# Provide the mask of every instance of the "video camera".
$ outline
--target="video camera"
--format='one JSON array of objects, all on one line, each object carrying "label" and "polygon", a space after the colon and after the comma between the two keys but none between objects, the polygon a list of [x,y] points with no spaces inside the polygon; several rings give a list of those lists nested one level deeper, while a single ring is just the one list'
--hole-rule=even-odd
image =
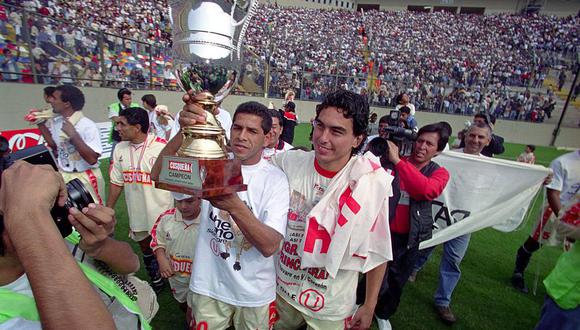
[{"label": "video camera", "polygon": [[[68,195],[65,205],[61,207],[55,204],[51,211],[51,214],[58,229],[64,238],[72,233],[72,226],[68,220],[69,209],[74,207],[80,210],[94,202],[92,196],[79,179],[74,179],[66,184]],[[3,171],[11,166],[15,161],[22,160],[34,165],[51,165],[56,171],[58,168],[52,154],[46,146],[40,145],[14,152],[0,158],[0,178]]]},{"label": "video camera", "polygon": [[402,156],[409,156],[411,153],[413,148],[414,142],[417,138],[417,134],[412,130],[401,126],[400,117],[400,110],[391,110],[389,114],[388,121],[388,127],[383,127],[379,133],[388,134],[387,140],[389,140],[396,144],[399,148],[399,154]]}]

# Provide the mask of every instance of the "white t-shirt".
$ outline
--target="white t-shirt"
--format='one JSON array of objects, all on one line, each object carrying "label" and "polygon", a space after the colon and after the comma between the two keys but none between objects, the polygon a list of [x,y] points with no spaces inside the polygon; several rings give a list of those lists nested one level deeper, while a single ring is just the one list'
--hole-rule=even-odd
[{"label": "white t-shirt", "polygon": [[127,141],[123,141],[118,144],[114,150],[113,157],[113,161],[110,172],[110,182],[115,185],[122,186],[124,190],[128,213],[130,229],[134,232],[145,231],[150,232],[155,222],[159,215],[173,206],[173,199],[169,191],[156,189],[150,175],[153,166],[159,154],[166,144],[165,140],[150,134],[142,144],[134,145]]},{"label": "white t-shirt", "polygon": [[280,139],[278,145],[273,148],[264,148],[262,154],[262,158],[266,160],[270,160],[271,157],[278,153],[280,153],[284,152],[293,148],[294,147],[290,144]]},{"label": "white t-shirt", "polygon": [[572,199],[580,191],[580,150],[576,150],[576,151],[563,155],[555,159],[550,165],[550,167],[554,173],[553,178],[550,184],[545,187],[555,190],[560,191],[560,200],[563,205]]},{"label": "white t-shirt", "polygon": [[[225,130],[226,137],[229,141],[230,137],[230,133],[232,124],[232,118],[228,111],[224,110],[226,109],[219,108],[219,112],[215,118],[220,122],[221,127]],[[170,138],[171,139],[179,132],[180,128],[179,120],[180,116],[180,111],[176,115],[171,133]]]},{"label": "white t-shirt", "polygon": [[[193,292],[213,298],[231,305],[245,307],[261,307],[275,300],[276,294],[276,273],[275,268],[276,256],[265,257],[246,240],[228,212],[213,207],[206,201],[202,202],[201,221],[190,286]],[[245,202],[259,221],[275,230],[282,235],[285,233],[289,200],[288,183],[285,175],[279,169],[262,159],[255,165],[241,167],[244,183],[248,185],[248,191],[238,192],[238,196]]]},{"label": "white t-shirt", "polygon": [[[57,147],[57,162],[60,169],[65,172],[83,172],[89,169],[100,167],[98,162],[92,165],[88,164],[81,156],[72,143],[68,140],[63,140],[60,135],[65,120],[63,116],[59,115],[47,121],[47,127],[50,129],[51,136]],[[76,130],[86,145],[99,155],[102,153],[102,149],[99,131],[95,123],[86,117],[82,117],[74,126]]]},{"label": "white t-shirt", "polygon": [[304,237],[306,225],[306,217],[314,206],[319,202],[335,173],[324,170],[315,162],[315,153],[298,150],[291,150],[272,157],[271,162],[281,168],[288,177],[290,188],[290,205],[287,228],[284,244],[279,256],[277,267],[277,294],[299,311],[316,319],[327,320],[342,320],[352,315],[355,309],[356,293],[359,273],[355,271],[339,270],[334,279],[330,277],[324,268],[300,268],[301,258],[297,251]]}]

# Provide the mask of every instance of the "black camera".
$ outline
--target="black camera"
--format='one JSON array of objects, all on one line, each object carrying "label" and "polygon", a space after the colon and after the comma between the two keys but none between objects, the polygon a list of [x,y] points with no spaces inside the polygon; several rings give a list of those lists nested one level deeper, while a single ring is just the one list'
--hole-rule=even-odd
[{"label": "black camera", "polygon": [[[71,207],[74,207],[80,210],[85,207],[94,202],[92,196],[79,179],[74,179],[66,184],[68,195],[65,205],[61,207],[55,204],[51,211],[52,216],[58,229],[64,238],[72,233],[72,226],[67,218]],[[18,160],[23,160],[34,165],[50,165],[56,170],[58,169],[55,161],[50,151],[46,146],[40,145],[14,152],[7,155],[0,159],[0,174]]]},{"label": "black camera", "polygon": [[387,134],[387,140],[389,140],[396,144],[399,148],[399,154],[402,156],[408,156],[411,154],[414,142],[417,138],[417,134],[412,130],[401,126],[400,115],[400,110],[391,110],[387,122],[389,126],[382,128],[380,133]]}]

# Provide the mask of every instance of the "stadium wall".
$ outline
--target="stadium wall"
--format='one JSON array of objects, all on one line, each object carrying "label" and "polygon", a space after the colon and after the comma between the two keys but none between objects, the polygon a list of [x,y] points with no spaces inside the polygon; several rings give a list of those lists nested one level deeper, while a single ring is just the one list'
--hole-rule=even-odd
[{"label": "stadium wall", "polygon": [[[0,131],[27,128],[28,124],[24,122],[23,117],[28,110],[45,106],[42,96],[43,92],[43,85],[0,83]],[[548,146],[550,142],[554,128],[554,124],[534,124],[526,122],[505,121],[499,120],[496,126],[496,133],[504,137],[507,142]],[[107,122],[107,106],[116,101],[116,95],[117,89],[82,87],[87,102],[83,111],[85,115],[97,122]],[[167,105],[170,111],[175,114],[183,105],[181,100],[182,92],[151,91],[135,90],[133,100],[140,103],[141,96],[150,93],[155,95],[159,104]],[[420,125],[440,121],[446,121],[450,123],[455,133],[464,127],[464,122],[471,119],[470,117],[426,112],[417,112],[416,116]],[[280,107],[282,100],[278,99],[271,100],[258,97],[231,95],[223,102],[223,107],[232,114],[238,104],[248,101],[257,101],[266,105],[272,101],[276,107]],[[556,146],[580,148],[580,129],[563,127],[556,142]],[[316,102],[308,101],[296,101],[298,118],[302,122],[307,122],[314,117]],[[376,112],[380,117],[388,113],[389,109],[384,108],[372,107],[371,111]]]}]

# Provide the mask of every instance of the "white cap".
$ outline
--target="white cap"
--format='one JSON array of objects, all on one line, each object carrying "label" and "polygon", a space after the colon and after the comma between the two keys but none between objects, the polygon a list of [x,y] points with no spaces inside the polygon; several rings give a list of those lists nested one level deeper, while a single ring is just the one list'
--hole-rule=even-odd
[{"label": "white cap", "polygon": [[175,200],[180,201],[194,197],[194,196],[189,195],[176,192],[171,192],[172,197],[173,197]]}]

